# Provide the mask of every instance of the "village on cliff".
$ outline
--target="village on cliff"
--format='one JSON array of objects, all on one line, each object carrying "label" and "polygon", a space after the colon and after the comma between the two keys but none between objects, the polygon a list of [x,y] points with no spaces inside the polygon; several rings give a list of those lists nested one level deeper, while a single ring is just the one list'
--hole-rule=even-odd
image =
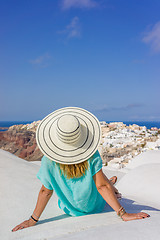
[{"label": "village on cliff", "polygon": [[[101,155],[104,165],[111,166],[118,169],[124,168],[134,157],[145,151],[150,150],[160,150],[160,129],[156,128],[147,129],[145,126],[141,126],[134,124],[128,126],[122,122],[113,122],[107,123],[103,121],[99,123],[101,124],[102,134],[101,142],[99,147],[99,151]],[[0,149],[8,151],[23,159],[30,161],[40,160],[42,155],[38,148],[36,143],[35,136],[36,129],[40,121],[35,121],[29,124],[14,125],[9,127],[8,131],[0,132]]]}]

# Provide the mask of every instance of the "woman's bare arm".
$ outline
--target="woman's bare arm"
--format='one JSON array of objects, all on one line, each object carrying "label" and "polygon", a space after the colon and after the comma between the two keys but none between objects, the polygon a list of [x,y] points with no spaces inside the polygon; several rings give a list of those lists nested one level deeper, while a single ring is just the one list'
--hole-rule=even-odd
[{"label": "woman's bare arm", "polygon": [[53,193],[53,190],[50,190],[44,187],[44,185],[42,185],[42,186],[39,193],[38,198],[34,212],[35,215],[39,217],[38,218],[40,217],[48,202]]},{"label": "woman's bare arm", "polygon": [[98,191],[102,196],[107,203],[117,212],[119,211],[117,210],[119,210],[121,206],[117,199],[114,190],[113,192],[113,188],[110,183],[110,182],[107,177],[103,174],[102,169],[100,171],[93,176],[94,181]]},{"label": "woman's bare arm", "polygon": [[[109,182],[113,190],[116,195],[117,199],[118,197],[121,198],[121,192],[120,194],[118,190],[109,179]],[[108,180],[108,179],[104,173],[102,172],[104,177],[107,182]]]},{"label": "woman's bare arm", "polygon": [[[107,203],[108,203],[117,213],[121,206],[115,194],[113,187],[108,179],[103,173],[102,169],[94,175],[93,178],[98,191]],[[125,213],[122,217],[124,221],[127,221],[149,217],[149,215],[145,213],[141,212],[139,213]]]},{"label": "woman's bare arm", "polygon": [[[36,219],[40,217],[48,202],[53,193],[53,190],[50,190],[44,187],[44,186],[43,184],[39,192],[37,201],[36,206],[33,212],[35,215],[32,216]],[[27,220],[18,225],[12,229],[12,231],[16,231],[22,229],[22,228],[26,228],[32,226],[33,226],[37,223],[31,218]],[[37,217],[34,216],[36,215]]]}]

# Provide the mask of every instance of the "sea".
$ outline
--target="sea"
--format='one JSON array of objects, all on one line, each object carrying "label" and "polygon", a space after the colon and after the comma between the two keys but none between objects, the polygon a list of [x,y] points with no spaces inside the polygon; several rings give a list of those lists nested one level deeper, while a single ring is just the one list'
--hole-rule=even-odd
[{"label": "sea", "polygon": [[[156,121],[120,121],[116,120],[118,121],[106,121],[107,123],[114,122],[122,122],[128,126],[131,124],[131,125],[136,124],[140,126],[146,126],[147,129],[149,129],[153,127],[155,127],[160,128],[160,121],[158,122],[159,121],[154,122]],[[13,125],[26,124],[32,123],[34,121],[0,121],[0,127],[0,131],[5,131],[8,129],[1,129],[1,128],[6,127],[8,128],[9,127]]]}]

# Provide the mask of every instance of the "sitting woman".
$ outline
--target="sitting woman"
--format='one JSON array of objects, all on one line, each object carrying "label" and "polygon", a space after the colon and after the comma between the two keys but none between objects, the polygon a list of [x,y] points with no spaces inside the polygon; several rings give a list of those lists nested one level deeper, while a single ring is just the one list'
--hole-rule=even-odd
[{"label": "sitting woman", "polygon": [[102,170],[102,160],[98,151],[98,147],[101,139],[101,128],[98,119],[91,113],[83,109],[75,107],[67,107],[55,111],[44,118],[38,126],[36,133],[36,140],[39,148],[44,155],[41,161],[41,167],[36,177],[41,180],[42,184],[38,197],[36,206],[30,218],[13,228],[12,231],[15,231],[35,225],[38,221],[45,207],[53,193],[54,190],[58,197],[58,206],[67,214],[71,216],[79,216],[102,212],[106,203],[110,205],[123,220],[127,221],[149,217],[149,215],[143,212],[135,213],[127,213],[117,200],[120,196],[117,189],[113,185],[116,181],[116,177],[113,177],[109,180],[104,174]]}]

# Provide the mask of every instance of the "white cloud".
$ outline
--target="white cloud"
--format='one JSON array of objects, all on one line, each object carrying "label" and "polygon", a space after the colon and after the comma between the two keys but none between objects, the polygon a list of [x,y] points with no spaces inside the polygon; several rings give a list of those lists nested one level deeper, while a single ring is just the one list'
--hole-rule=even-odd
[{"label": "white cloud", "polygon": [[80,26],[79,19],[78,17],[74,17],[71,21],[70,24],[67,25],[64,30],[58,32],[59,34],[63,34],[66,35],[68,39],[73,38],[77,38],[81,36],[81,31]]},{"label": "white cloud", "polygon": [[62,8],[63,10],[67,10],[71,8],[86,8],[90,9],[88,8],[93,8],[99,5],[98,4],[96,1],[92,0],[63,0],[62,3]]},{"label": "white cloud", "polygon": [[29,62],[33,65],[43,67],[47,67],[48,65],[47,61],[49,61],[47,60],[51,58],[51,56],[47,53],[44,54],[34,59],[29,60]]},{"label": "white cloud", "polygon": [[126,111],[138,108],[143,108],[145,105],[141,103],[132,103],[134,104],[130,104],[123,106],[117,106],[119,107],[115,106],[111,107],[112,106],[105,106],[98,108],[94,109],[94,111],[99,112],[109,112],[113,111],[111,112],[122,111]]},{"label": "white cloud", "polygon": [[143,42],[150,45],[153,52],[156,53],[160,53],[160,21],[158,22],[150,29],[144,33],[144,37],[142,39]]}]

